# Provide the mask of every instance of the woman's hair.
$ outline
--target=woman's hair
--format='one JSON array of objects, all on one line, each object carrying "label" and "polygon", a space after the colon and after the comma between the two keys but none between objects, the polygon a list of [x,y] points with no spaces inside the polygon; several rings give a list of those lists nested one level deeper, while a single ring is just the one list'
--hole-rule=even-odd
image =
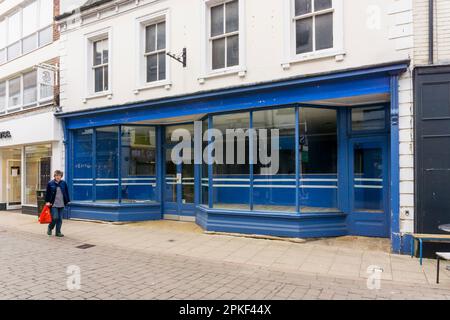
[{"label": "woman's hair", "polygon": [[63,177],[63,172],[59,170],[55,170],[54,172],[54,176],[59,176]]}]

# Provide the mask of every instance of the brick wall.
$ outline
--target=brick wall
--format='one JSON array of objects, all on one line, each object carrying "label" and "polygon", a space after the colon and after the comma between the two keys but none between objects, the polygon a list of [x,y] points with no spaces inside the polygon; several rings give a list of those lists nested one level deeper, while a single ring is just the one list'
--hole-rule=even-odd
[{"label": "brick wall", "polygon": [[[436,64],[445,64],[450,63],[450,0],[434,0],[435,5],[434,20],[434,59]],[[414,0],[414,30],[415,50],[414,55],[415,65],[424,65],[428,64],[428,6],[429,0]]]}]

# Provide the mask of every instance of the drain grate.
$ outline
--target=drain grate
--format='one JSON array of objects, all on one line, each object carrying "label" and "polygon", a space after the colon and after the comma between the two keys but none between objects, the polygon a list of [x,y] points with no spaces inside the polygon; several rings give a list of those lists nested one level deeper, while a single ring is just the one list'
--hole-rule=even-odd
[{"label": "drain grate", "polygon": [[88,249],[94,247],[95,247],[95,245],[89,244],[82,244],[84,245],[80,245],[75,248],[82,249]]}]

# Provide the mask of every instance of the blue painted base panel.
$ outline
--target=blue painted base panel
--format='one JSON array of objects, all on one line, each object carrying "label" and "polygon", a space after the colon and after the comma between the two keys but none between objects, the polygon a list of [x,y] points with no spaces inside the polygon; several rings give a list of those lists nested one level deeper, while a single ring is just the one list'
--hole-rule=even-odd
[{"label": "blue painted base panel", "polygon": [[309,238],[332,237],[348,235],[348,228],[346,222],[346,215],[341,213],[334,213],[303,215],[276,213],[259,213],[255,212],[251,213],[237,212],[214,210],[199,207],[197,213],[196,222],[204,229],[208,231],[263,235],[298,238]]},{"label": "blue painted base panel", "polygon": [[157,220],[161,220],[162,218],[160,204],[144,205],[133,206],[127,205],[111,205],[89,204],[71,204],[69,211],[69,217],[71,218],[117,222],[127,222]]}]

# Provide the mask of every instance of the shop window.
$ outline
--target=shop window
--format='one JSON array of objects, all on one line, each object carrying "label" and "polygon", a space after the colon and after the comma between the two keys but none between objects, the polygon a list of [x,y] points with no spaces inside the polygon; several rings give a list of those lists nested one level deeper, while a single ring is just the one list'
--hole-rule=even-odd
[{"label": "shop window", "polygon": [[338,178],[337,171],[337,112],[334,110],[315,108],[300,108],[300,117],[299,121],[300,133],[300,166],[301,170],[300,183],[300,212],[322,212],[337,211],[337,205]]},{"label": "shop window", "polygon": [[121,154],[121,196],[122,202],[128,202],[133,203],[149,201],[156,201],[156,135],[155,128],[151,127],[122,127],[121,138],[121,145],[122,149]]},{"label": "shop window", "polygon": [[[202,166],[202,170],[201,191],[202,189],[201,197],[201,201],[203,205],[209,206],[209,167],[207,161],[206,162],[203,156]],[[204,142],[205,138],[205,133],[207,136],[208,122],[208,118],[206,118],[202,123],[203,139],[202,146],[202,150],[207,150],[208,144],[208,140]]]},{"label": "shop window", "polygon": [[210,39],[212,63],[212,69],[214,70],[226,68],[239,65],[239,1],[235,0],[218,5],[210,8]]},{"label": "shop window", "polygon": [[351,111],[352,131],[363,131],[384,130],[386,127],[386,110],[385,106],[376,106],[372,107],[363,107],[353,108]]},{"label": "shop window", "polygon": [[[263,211],[296,211],[296,173],[295,160],[296,156],[295,135],[296,121],[294,108],[288,108],[286,109],[281,109],[253,112],[253,127],[258,137],[257,141],[258,145],[258,156],[254,166],[253,200],[254,210]],[[271,129],[279,129],[278,149],[275,154],[271,154],[272,146]],[[276,171],[269,174],[263,170],[271,171],[269,167]]]},{"label": "shop window", "polygon": [[152,24],[145,27],[145,50],[144,54],[146,63],[146,83],[164,80],[166,79],[166,25],[165,20],[161,22]]},{"label": "shop window", "polygon": [[118,184],[119,180],[118,159],[119,150],[118,145],[119,144],[118,137],[119,127],[106,127],[96,129],[96,140],[95,144],[96,148],[96,179],[95,183],[96,189],[96,202],[105,202],[109,203],[118,202]]},{"label": "shop window", "polygon": [[51,145],[35,145],[33,146],[25,146],[25,196],[24,205],[37,206],[37,196],[36,191],[41,190],[45,190],[48,182],[51,180],[51,162],[52,152]]},{"label": "shop window", "polygon": [[93,168],[92,164],[93,154],[93,129],[81,129],[74,131],[73,137],[73,156],[74,160],[73,173],[73,193],[72,198],[76,201],[93,201]]},{"label": "shop window", "polygon": [[[219,143],[214,143],[216,149],[213,155],[219,163],[213,163],[213,207],[225,209],[240,209],[249,210],[250,182],[249,147],[249,137],[248,132],[250,125],[250,113],[238,113],[229,115],[213,116],[214,129],[218,129],[223,134],[223,143],[221,147]],[[214,142],[216,138],[212,138]]]}]

